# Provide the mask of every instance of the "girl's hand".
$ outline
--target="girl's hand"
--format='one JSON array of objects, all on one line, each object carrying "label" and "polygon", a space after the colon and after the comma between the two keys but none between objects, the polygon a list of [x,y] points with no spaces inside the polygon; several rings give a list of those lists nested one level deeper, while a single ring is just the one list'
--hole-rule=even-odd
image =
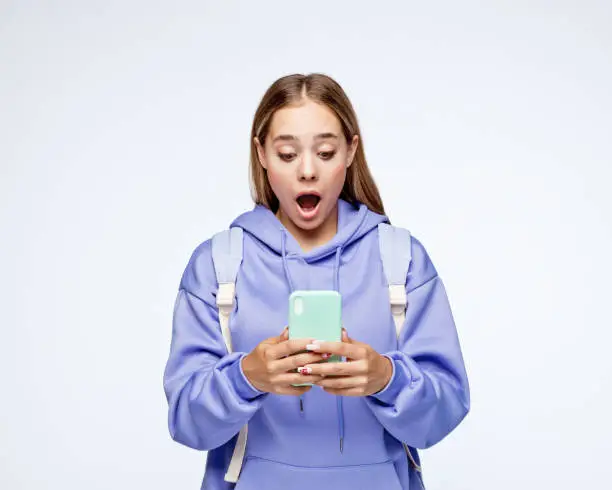
[{"label": "girl's hand", "polygon": [[325,341],[315,344],[319,346],[313,352],[343,356],[347,357],[347,362],[331,362],[305,365],[303,369],[309,369],[309,375],[322,375],[326,377],[315,383],[329,393],[346,396],[364,396],[376,393],[384,388],[390,380],[393,370],[390,359],[377,353],[370,345],[349,338],[346,329],[342,328],[342,342],[333,342]]},{"label": "girl's hand", "polygon": [[260,343],[247,355],[242,360],[243,372],[252,385],[261,391],[279,394],[300,395],[310,390],[313,386],[294,387],[290,384],[309,383],[314,383],[323,377],[319,375],[305,375],[290,371],[309,363],[315,363],[324,359],[322,354],[306,351],[306,345],[315,340],[310,338],[288,340],[288,328],[285,328],[279,336],[270,337]]}]

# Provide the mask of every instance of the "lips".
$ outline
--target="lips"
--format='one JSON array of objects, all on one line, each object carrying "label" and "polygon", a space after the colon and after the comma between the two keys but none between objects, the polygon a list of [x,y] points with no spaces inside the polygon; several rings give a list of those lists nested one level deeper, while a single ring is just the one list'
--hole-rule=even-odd
[{"label": "lips", "polygon": [[321,199],[320,195],[315,192],[303,192],[297,196],[296,200],[301,209],[305,211],[310,211],[314,210],[317,206]]},{"label": "lips", "polygon": [[315,220],[319,213],[321,198],[320,194],[315,191],[305,191],[298,194],[296,198],[297,208],[300,217],[304,222]]}]

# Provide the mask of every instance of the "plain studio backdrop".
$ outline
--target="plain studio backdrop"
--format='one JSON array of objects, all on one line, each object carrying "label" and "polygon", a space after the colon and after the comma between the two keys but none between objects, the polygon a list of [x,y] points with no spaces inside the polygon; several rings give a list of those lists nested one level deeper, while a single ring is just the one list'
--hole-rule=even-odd
[{"label": "plain studio backdrop", "polygon": [[472,411],[462,425],[445,440],[423,453],[427,490],[483,490],[609,488],[612,368],[610,364],[612,249],[611,211],[612,7],[608,1],[273,2],[0,1],[0,373],[0,489],[197,489],[207,455],[176,444],[169,436],[162,377],[171,339],[171,315],[180,277],[193,249],[251,206],[247,174],[250,124],[259,99],[275,78],[292,73],[324,72],[339,80],[354,104],[361,125],[365,152],[393,223],[409,228],[425,245],[447,287],[464,352],[472,390]]}]

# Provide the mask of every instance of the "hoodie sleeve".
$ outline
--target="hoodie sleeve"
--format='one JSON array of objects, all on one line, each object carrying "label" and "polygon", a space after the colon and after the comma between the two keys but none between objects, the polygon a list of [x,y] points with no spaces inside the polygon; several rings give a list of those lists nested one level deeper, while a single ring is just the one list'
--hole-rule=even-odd
[{"label": "hoodie sleeve", "polygon": [[382,390],[364,398],[378,420],[394,437],[412,447],[425,449],[440,441],[459,425],[470,410],[470,397],[468,381],[458,336],[444,285],[423,246],[416,238],[412,237],[412,260],[406,283],[408,305],[405,320],[398,341],[398,349],[384,353],[392,362],[393,371],[390,381]]},{"label": "hoodie sleeve", "polygon": [[242,360],[247,353],[238,351],[228,354],[221,331],[216,303],[217,283],[212,261],[211,244],[209,239],[194,251],[182,276],[174,307],[170,351],[163,377],[163,383],[168,405],[168,426],[171,437],[176,441],[191,448],[202,450],[211,450],[223,444],[236,435],[260,407],[268,393],[256,389],[246,377],[242,369]]}]

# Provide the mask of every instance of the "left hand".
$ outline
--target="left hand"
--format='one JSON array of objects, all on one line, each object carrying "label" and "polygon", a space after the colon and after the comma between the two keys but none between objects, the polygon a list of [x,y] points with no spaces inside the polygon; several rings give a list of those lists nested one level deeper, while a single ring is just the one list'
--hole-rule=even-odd
[{"label": "left hand", "polygon": [[345,328],[342,328],[342,342],[325,341],[318,343],[319,347],[312,352],[325,353],[346,357],[346,362],[331,362],[308,364],[299,369],[310,368],[311,374],[329,376],[313,383],[320,386],[328,393],[346,396],[366,396],[382,390],[389,382],[393,369],[389,358],[378,353],[368,344],[349,338]]}]

